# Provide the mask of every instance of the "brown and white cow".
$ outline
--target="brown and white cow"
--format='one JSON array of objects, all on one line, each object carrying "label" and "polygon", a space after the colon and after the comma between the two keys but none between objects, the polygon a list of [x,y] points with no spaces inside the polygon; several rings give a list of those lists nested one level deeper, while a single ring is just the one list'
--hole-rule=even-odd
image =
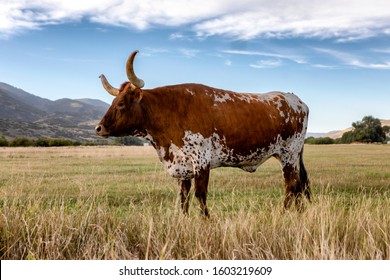
[{"label": "brown and white cow", "polygon": [[127,61],[127,74],[129,81],[124,83],[118,90],[109,84],[104,75],[100,76],[104,88],[111,94],[116,96],[107,112],[96,128],[97,134],[103,137],[131,135],[146,138],[154,147],[167,172],[177,179],[180,187],[181,205],[184,212],[188,213],[189,202],[188,198],[192,180],[194,177],[195,195],[198,199],[203,213],[208,216],[206,201],[210,169],[220,167],[238,167],[249,172],[253,172],[270,157],[276,157],[280,162],[285,182],[285,194],[284,207],[288,209],[294,199],[300,209],[302,193],[310,200],[309,182],[303,161],[304,142],[308,121],[308,108],[298,97],[291,93],[273,92],[265,94],[245,94],[214,88],[199,84],[186,84],[167,86],[147,90],[143,90],[144,82],[135,75],[133,68],[133,61],[138,51],[134,51]]}]

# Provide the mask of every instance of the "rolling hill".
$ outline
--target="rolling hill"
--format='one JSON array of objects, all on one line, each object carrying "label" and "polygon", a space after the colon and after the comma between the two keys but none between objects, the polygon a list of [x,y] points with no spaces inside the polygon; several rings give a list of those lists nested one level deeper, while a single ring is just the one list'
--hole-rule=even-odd
[{"label": "rolling hill", "polygon": [[4,133],[7,138],[22,137],[26,137],[35,139],[44,137],[51,138],[63,138],[80,141],[91,141],[100,139],[94,132],[94,128],[108,109],[109,105],[99,100],[91,99],[68,99],[66,98],[53,101],[39,97],[12,86],[5,83],[0,83],[0,134]]}]

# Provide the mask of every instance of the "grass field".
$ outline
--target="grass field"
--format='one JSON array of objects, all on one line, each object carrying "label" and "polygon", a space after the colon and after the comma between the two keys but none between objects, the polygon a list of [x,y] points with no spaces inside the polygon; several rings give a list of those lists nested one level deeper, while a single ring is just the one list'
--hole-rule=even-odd
[{"label": "grass field", "polygon": [[59,148],[0,148],[0,259],[390,259],[390,145],[330,145],[330,146],[305,146],[305,160],[312,185],[313,199],[302,214],[292,210],[283,213],[284,188],[280,168],[275,160],[268,161],[252,174],[236,169],[223,168],[212,170],[209,188],[208,202],[211,215],[210,219],[203,218],[200,213],[197,200],[192,198],[189,216],[185,216],[180,212],[177,181],[165,173],[153,149],[149,147],[81,147]]}]

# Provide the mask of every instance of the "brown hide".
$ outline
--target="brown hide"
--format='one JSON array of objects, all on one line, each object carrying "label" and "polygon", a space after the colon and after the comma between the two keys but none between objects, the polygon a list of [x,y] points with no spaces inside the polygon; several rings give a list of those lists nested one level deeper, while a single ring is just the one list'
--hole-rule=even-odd
[{"label": "brown hide", "polygon": [[[184,132],[189,131],[202,134],[206,139],[215,132],[226,139],[226,145],[237,153],[243,155],[260,148],[266,148],[275,141],[279,134],[284,140],[299,132],[303,131],[303,120],[307,118],[307,109],[297,113],[285,102],[281,93],[271,93],[276,96],[280,96],[279,106],[272,98],[269,102],[262,101],[255,95],[249,95],[251,102],[240,99],[244,95],[196,84],[182,84],[184,85],[169,86],[143,91],[142,107],[144,111],[144,127],[152,137],[156,147],[165,147],[173,143],[179,147],[183,145]],[[228,95],[232,98],[222,102],[216,102],[216,97],[225,95]],[[302,109],[306,108],[300,100],[297,100]],[[278,106],[284,112],[285,118],[281,116]],[[289,116],[288,122],[285,117]]]}]

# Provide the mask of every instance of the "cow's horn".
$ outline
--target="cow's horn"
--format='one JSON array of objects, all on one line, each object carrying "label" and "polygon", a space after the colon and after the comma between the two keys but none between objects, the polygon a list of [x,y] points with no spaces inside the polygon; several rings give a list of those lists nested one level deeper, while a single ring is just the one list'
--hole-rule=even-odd
[{"label": "cow's horn", "polygon": [[117,96],[119,93],[119,89],[112,87],[103,74],[102,73],[99,77],[101,80],[103,86],[108,93],[114,96]]},{"label": "cow's horn", "polygon": [[126,66],[127,76],[130,82],[135,86],[139,88],[145,87],[144,86],[144,82],[143,80],[138,78],[135,73],[133,67],[134,58],[138,52],[139,51],[134,51],[128,58]]}]

